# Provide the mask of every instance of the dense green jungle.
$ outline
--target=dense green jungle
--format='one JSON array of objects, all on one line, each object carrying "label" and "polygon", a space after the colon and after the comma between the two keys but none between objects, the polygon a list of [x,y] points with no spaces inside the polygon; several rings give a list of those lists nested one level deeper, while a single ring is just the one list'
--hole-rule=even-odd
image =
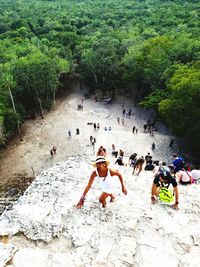
[{"label": "dense green jungle", "polygon": [[97,89],[103,93],[109,90],[113,96],[118,88],[130,94],[138,105],[156,110],[159,118],[163,119],[174,134],[185,139],[195,155],[200,156],[200,4],[199,0],[134,0],[13,0],[0,0],[0,144],[5,144],[15,132],[20,131],[20,127],[26,118],[34,117],[39,113],[43,118],[43,112],[50,110],[54,103],[57,93],[61,90],[69,77],[74,77],[84,83],[92,94]]}]

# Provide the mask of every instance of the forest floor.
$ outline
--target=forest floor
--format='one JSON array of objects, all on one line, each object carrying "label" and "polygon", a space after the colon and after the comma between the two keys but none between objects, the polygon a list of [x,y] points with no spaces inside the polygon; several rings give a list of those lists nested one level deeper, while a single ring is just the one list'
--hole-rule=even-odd
[{"label": "forest floor", "polygon": [[[171,163],[173,151],[169,147],[169,143],[172,136],[166,127],[161,123],[158,124],[158,129],[153,137],[148,134],[143,132],[143,126],[147,121],[149,117],[148,112],[140,108],[134,106],[130,98],[119,97],[110,104],[103,102],[95,102],[93,97],[83,100],[83,110],[78,110],[76,105],[80,104],[85,92],[79,88],[79,84],[68,87],[68,94],[58,99],[54,110],[45,115],[44,119],[27,120],[22,127],[23,142],[18,141],[18,138],[14,138],[7,147],[6,149],[1,150],[0,173],[0,197],[8,195],[15,196],[26,189],[33,179],[42,171],[61,161],[65,161],[69,156],[86,154],[91,157],[95,153],[90,143],[89,138],[92,134],[97,140],[95,151],[101,145],[105,146],[109,153],[111,152],[111,145],[115,144],[117,150],[121,149],[125,151],[125,155],[127,159],[134,152],[138,153],[138,156],[145,156],[149,151],[153,155],[153,159],[166,161],[167,163]],[[132,109],[132,113],[131,118],[125,118],[125,125],[117,124],[117,117],[122,118],[122,102],[125,109]],[[57,153],[53,160],[50,156],[50,149],[56,145]],[[91,123],[100,123],[100,130],[95,132]],[[134,125],[138,128],[138,134],[133,134],[132,129]],[[153,142],[157,145],[155,151],[151,151],[151,145]],[[104,127],[109,127],[111,125],[112,131],[103,131]],[[68,137],[68,130],[71,130],[72,136]],[[76,135],[77,127],[80,131],[80,135]]]}]

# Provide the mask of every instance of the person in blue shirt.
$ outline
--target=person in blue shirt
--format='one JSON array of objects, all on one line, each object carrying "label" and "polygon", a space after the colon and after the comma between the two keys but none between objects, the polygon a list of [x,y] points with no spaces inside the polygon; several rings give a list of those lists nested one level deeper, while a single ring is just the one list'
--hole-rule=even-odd
[{"label": "person in blue shirt", "polygon": [[184,168],[184,164],[183,160],[179,157],[178,156],[177,154],[174,154],[173,158],[174,157],[173,163],[172,161],[174,168],[174,173],[178,172],[178,171],[183,169]]}]

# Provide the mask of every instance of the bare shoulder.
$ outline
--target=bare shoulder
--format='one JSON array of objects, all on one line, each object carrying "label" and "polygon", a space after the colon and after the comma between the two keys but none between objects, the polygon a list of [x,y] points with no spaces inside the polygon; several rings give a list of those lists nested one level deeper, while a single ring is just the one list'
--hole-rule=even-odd
[{"label": "bare shoulder", "polygon": [[117,169],[109,169],[110,171],[111,176],[117,175],[117,176],[121,175]]},{"label": "bare shoulder", "polygon": [[95,178],[97,175],[96,171],[94,170],[93,172],[92,170],[91,177]]}]

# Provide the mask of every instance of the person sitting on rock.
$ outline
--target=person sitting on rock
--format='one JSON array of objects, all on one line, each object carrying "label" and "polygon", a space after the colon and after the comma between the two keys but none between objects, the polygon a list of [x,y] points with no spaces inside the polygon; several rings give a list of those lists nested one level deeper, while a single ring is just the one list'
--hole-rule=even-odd
[{"label": "person sitting on rock", "polygon": [[184,163],[183,159],[176,154],[173,155],[174,158],[173,163],[172,161],[174,167],[174,171],[175,173],[178,172],[178,171],[183,169],[184,167]]},{"label": "person sitting on rock", "polygon": [[145,160],[146,164],[152,164],[152,157],[149,152],[148,152],[146,156],[145,155]]},{"label": "person sitting on rock", "polygon": [[120,155],[115,162],[115,164],[118,164],[120,166],[124,166],[125,165],[123,161],[123,159]]},{"label": "person sitting on rock", "polygon": [[[171,176],[170,172],[165,168],[163,166],[159,171],[158,175],[155,176],[152,186],[151,191],[151,203],[154,204],[156,203],[162,188],[166,189],[166,191],[168,191],[170,184],[173,186],[173,190],[175,195],[175,202],[172,207],[177,210],[179,202],[179,196],[177,183],[175,178]],[[168,197],[167,194],[168,192],[166,192],[166,198]],[[171,201],[164,201],[169,203]],[[173,195],[172,196],[173,198]]]},{"label": "person sitting on rock", "polygon": [[77,205],[76,206],[77,208],[81,208],[84,204],[84,202],[86,195],[90,189],[96,177],[99,180],[100,186],[102,190],[102,194],[100,196],[99,201],[102,205],[103,208],[107,207],[106,206],[106,200],[109,196],[110,197],[110,201],[113,202],[115,198],[114,194],[116,185],[116,177],[117,175],[121,183],[122,191],[126,196],[127,192],[127,191],[124,185],[123,178],[121,174],[118,171],[108,168],[108,166],[110,163],[106,158],[102,156],[98,156],[96,159],[95,163],[93,165],[95,168],[91,175],[88,183]]},{"label": "person sitting on rock", "polygon": [[177,179],[177,182],[183,185],[191,184],[192,182],[192,177],[190,173],[189,171],[188,173],[188,171],[184,169],[185,170],[179,170],[178,173],[177,171],[175,175]]}]

